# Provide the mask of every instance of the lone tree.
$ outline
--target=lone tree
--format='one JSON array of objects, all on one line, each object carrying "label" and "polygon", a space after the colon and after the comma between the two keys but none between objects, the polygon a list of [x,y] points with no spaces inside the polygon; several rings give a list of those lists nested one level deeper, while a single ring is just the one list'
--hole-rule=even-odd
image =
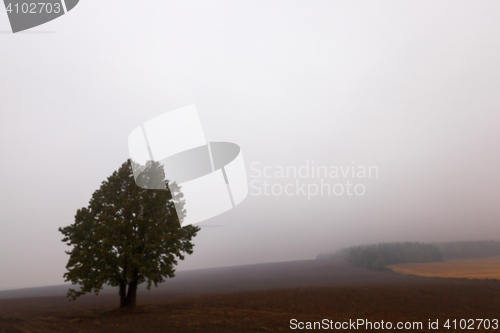
[{"label": "lone tree", "polygon": [[[145,189],[136,185],[132,171],[132,161],[128,160],[104,182],[98,190],[94,192],[88,207],[79,209],[75,216],[75,221],[72,225],[58,229],[64,236],[62,241],[73,247],[71,251],[66,252],[70,257],[66,267],[68,271],[64,274],[65,280],[81,286],[80,290],[69,289],[68,298],[74,300],[80,296],[89,293],[98,294],[104,285],[119,287],[120,307],[135,307],[137,288],[140,283],[147,282],[147,290],[174,276],[174,268],[178,260],[183,260],[185,253],[192,254],[194,245],[191,241],[200,229],[191,225],[182,228],[173,203],[181,208],[184,216],[182,194],[175,183],[169,184],[164,180],[164,190]],[[148,182],[158,181],[158,177],[164,178],[162,166],[157,162],[148,162],[138,177],[138,182],[147,187]]]}]

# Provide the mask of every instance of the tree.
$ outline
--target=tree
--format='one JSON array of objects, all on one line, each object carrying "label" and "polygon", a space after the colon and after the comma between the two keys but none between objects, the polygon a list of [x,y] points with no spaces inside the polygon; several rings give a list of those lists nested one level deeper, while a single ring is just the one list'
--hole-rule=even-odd
[{"label": "tree", "polygon": [[[151,161],[144,166],[139,166],[129,159],[103,183],[98,190],[94,192],[87,208],[82,208],[77,211],[74,224],[58,229],[64,236],[63,241],[74,248],[66,252],[70,257],[66,267],[68,271],[63,275],[67,281],[80,285],[80,290],[69,289],[68,298],[74,300],[80,296],[89,293],[98,294],[104,285],[119,287],[120,307],[135,307],[137,288],[140,283],[147,282],[147,290],[174,276],[175,271],[174,266],[188,254],[192,254],[194,245],[191,241],[200,229],[194,226],[180,227],[185,213],[181,190],[175,183],[169,184],[164,178],[162,165],[157,162]],[[163,190],[147,189],[148,185],[158,181],[159,176],[165,185]],[[142,187],[137,186],[131,169],[142,171],[136,180]],[[182,210],[181,217],[177,216],[174,204]]]}]

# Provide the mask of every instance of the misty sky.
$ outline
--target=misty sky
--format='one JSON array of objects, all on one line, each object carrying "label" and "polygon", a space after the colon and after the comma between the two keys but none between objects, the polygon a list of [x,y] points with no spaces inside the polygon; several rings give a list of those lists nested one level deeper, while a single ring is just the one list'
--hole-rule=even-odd
[{"label": "misty sky", "polygon": [[[366,194],[359,196],[251,196],[233,210],[201,223],[225,227],[203,228],[195,240],[195,252],[179,265],[178,270],[243,264],[305,259],[346,246],[387,241],[438,241],[500,239],[500,175],[499,132],[500,118],[500,1],[273,1],[159,1],[115,1],[81,0],[79,6],[59,19],[20,34],[12,35],[5,10],[0,11],[0,289],[62,284],[67,258],[58,228],[73,223],[76,210],[84,206],[101,183],[128,158],[127,138],[130,132],[145,121],[171,110],[196,103],[207,140],[234,142],[241,146],[250,182],[255,174],[249,166],[257,161],[262,166],[301,166],[312,160],[317,165],[362,165],[379,167],[378,178],[365,179]],[[284,185],[296,179],[269,179]]]}]

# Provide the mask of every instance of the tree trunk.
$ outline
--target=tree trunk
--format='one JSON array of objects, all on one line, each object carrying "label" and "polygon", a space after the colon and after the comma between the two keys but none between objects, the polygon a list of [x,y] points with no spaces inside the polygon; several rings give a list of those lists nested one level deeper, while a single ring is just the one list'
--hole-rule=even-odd
[{"label": "tree trunk", "polygon": [[120,308],[122,308],[126,306],[126,284],[124,283],[120,283],[119,291],[120,301]]},{"label": "tree trunk", "polygon": [[134,308],[136,304],[136,298],[138,282],[133,280],[130,284],[129,282],[127,294],[123,302],[120,307]]}]

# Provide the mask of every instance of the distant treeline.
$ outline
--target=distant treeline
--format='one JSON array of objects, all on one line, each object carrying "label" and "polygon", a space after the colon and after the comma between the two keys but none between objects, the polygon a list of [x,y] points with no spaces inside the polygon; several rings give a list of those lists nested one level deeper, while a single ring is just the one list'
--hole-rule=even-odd
[{"label": "distant treeline", "polygon": [[404,243],[384,243],[376,245],[352,247],[347,250],[345,254],[348,262],[355,266],[363,267],[380,270],[387,269],[387,265],[406,263],[412,263],[435,262],[443,260],[443,255],[436,246],[430,244],[406,242]]},{"label": "distant treeline", "polygon": [[461,241],[459,242],[437,243],[428,244],[415,242],[393,243],[382,243],[375,245],[369,245],[346,248],[331,254],[322,254],[318,255],[317,259],[331,259],[341,257],[345,258],[351,265],[379,270],[386,270],[388,265],[411,263],[440,262],[444,259],[481,258],[500,255],[500,241]]},{"label": "distant treeline", "polygon": [[442,243],[433,243],[440,251],[443,255],[445,259],[457,259],[478,258],[482,258],[500,255],[500,241],[495,241],[492,240],[488,241],[465,241]]}]

